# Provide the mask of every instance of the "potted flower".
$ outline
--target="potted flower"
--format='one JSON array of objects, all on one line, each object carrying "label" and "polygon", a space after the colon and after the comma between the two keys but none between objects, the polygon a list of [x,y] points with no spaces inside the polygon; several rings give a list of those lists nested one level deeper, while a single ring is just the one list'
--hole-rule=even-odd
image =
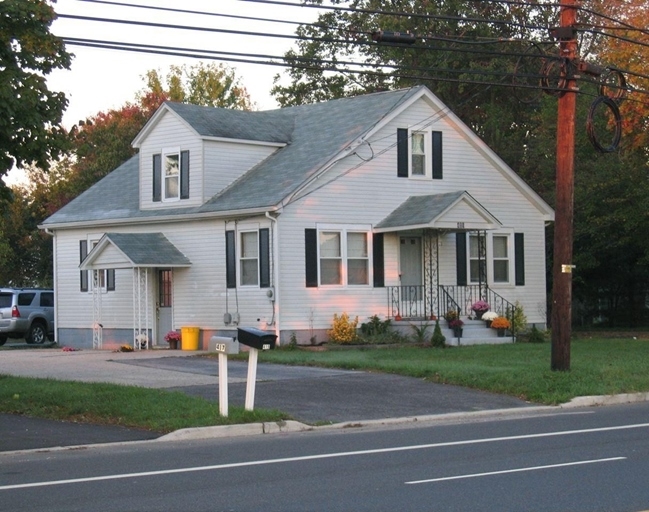
[{"label": "potted flower", "polygon": [[498,314],[492,311],[486,311],[482,316],[482,320],[484,320],[487,328],[491,327],[493,320],[497,318]]},{"label": "potted flower", "polygon": [[450,328],[450,323],[454,320],[458,319],[459,317],[459,312],[456,310],[450,310],[445,313],[444,317]]},{"label": "potted flower", "polygon": [[170,349],[178,349],[181,342],[181,333],[177,331],[169,331],[165,336],[164,338],[169,344]]},{"label": "potted flower", "polygon": [[508,319],[502,316],[498,316],[492,321],[491,328],[496,329],[498,333],[498,337],[504,337],[505,333],[505,330],[510,328],[510,323]]},{"label": "potted flower", "polygon": [[477,300],[479,301],[474,302],[471,307],[474,312],[476,316],[476,319],[481,319],[483,314],[489,310],[490,306],[487,302],[482,300]]},{"label": "potted flower", "polygon": [[460,319],[459,318],[455,318],[449,322],[449,327],[453,330],[455,337],[459,337],[458,338],[462,337],[463,327],[464,322]]}]

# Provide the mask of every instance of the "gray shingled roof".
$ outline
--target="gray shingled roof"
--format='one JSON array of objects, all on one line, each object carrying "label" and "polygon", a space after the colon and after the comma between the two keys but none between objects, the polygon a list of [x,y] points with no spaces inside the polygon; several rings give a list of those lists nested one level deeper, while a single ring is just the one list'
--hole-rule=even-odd
[{"label": "gray shingled roof", "polygon": [[422,196],[411,196],[387,217],[376,225],[377,229],[395,228],[407,226],[418,226],[430,224],[432,222],[467,192],[461,191],[457,191],[448,193]]},{"label": "gray shingled roof", "polygon": [[267,208],[275,206],[321,169],[332,158],[351,143],[369,131],[387,115],[405,101],[421,92],[424,86],[414,88],[339,99],[321,103],[261,112],[251,112],[178,104],[166,104],[203,136],[287,143],[285,147],[279,149],[224,190],[199,207],[139,210],[138,156],[134,157],[43,222],[44,226],[112,220],[143,218]]},{"label": "gray shingled roof", "polygon": [[124,253],[125,256],[137,267],[158,266],[162,265],[175,266],[187,266],[191,265],[190,260],[182,253],[161,233],[107,233],[103,236]]}]

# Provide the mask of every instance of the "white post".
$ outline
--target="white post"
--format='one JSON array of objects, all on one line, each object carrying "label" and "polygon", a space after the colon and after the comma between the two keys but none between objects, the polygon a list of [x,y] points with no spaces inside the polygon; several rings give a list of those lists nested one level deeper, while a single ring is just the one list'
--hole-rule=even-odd
[{"label": "white post", "polygon": [[245,410],[253,411],[254,407],[254,400],[256,380],[258,353],[258,349],[250,347],[249,358],[246,393],[245,404]]},{"label": "white post", "polygon": [[228,417],[228,364],[227,366],[228,356],[224,353],[218,353],[219,365],[219,403],[220,415],[224,417]]}]

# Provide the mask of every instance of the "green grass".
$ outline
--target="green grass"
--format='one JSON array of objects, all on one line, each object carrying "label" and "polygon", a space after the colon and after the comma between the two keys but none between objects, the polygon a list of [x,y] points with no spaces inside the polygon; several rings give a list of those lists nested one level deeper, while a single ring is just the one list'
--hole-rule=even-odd
[{"label": "green grass", "polygon": [[626,339],[590,339],[571,341],[571,372],[554,372],[550,370],[551,343],[468,346],[442,349],[408,347],[384,349],[354,349],[314,352],[299,350],[278,350],[261,353],[259,360],[265,362],[385,372],[421,378],[434,382],[457,385],[515,396],[535,403],[556,405],[578,396],[642,392],[649,391],[649,341]]},{"label": "green grass", "polygon": [[218,404],[177,392],[101,383],[84,383],[0,375],[0,412],[87,423],[112,424],[164,433],[183,428],[282,420],[290,418],[281,412],[258,409],[246,412],[243,407],[229,407],[227,419],[220,416]]}]

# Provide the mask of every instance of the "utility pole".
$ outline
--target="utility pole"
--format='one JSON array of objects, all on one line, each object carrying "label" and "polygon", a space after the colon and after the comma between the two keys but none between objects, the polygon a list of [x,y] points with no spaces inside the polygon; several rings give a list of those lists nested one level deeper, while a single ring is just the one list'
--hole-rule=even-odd
[{"label": "utility pole", "polygon": [[556,191],[553,276],[553,288],[551,322],[552,333],[551,366],[552,371],[570,371],[570,349],[572,309],[572,284],[574,173],[575,124],[577,88],[574,72],[577,55],[577,43],[574,29],[576,22],[576,0],[561,0],[560,27],[555,31],[560,40],[560,53],[564,83],[564,91],[559,98],[558,105],[556,170]]}]

